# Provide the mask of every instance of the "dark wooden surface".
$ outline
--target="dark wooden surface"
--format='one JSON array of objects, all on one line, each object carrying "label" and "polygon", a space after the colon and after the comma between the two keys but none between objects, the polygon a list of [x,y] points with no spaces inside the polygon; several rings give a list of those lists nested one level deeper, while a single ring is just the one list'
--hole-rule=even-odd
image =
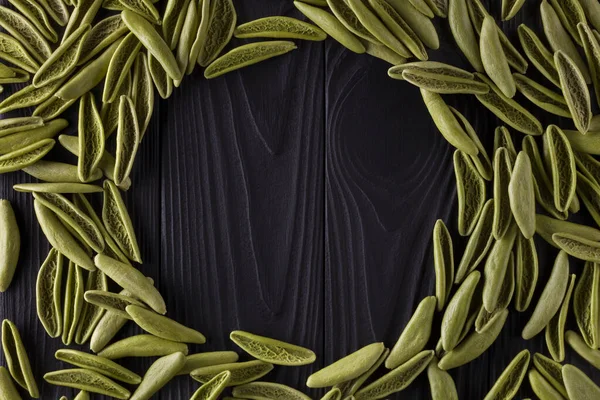
[{"label": "dark wooden surface", "polygon": [[[190,347],[193,352],[235,348],[228,339],[229,331],[240,328],[313,348],[319,356],[315,365],[298,368],[277,367],[267,378],[305,391],[305,378],[314,370],[372,341],[382,341],[392,346],[420,300],[435,290],[430,236],[436,218],[448,223],[460,255],[465,241],[457,235],[455,188],[451,149],[436,130],[415,87],[388,78],[386,62],[349,52],[331,40],[320,43],[300,42],[297,52],[207,82],[197,70],[168,101],[158,101],[133,174],[133,187],[125,196],[146,262],[139,269],[154,278],[168,305],[168,315],[207,334],[208,344]],[[75,395],[75,391],[44,384],[43,373],[64,367],[52,357],[62,343],[47,337],[35,314],[35,277],[49,248],[34,219],[31,195],[11,191],[14,183],[32,181],[23,172],[0,176],[0,197],[13,201],[20,222],[23,243],[20,266],[10,290],[0,296],[0,317],[12,319],[22,332],[44,400]],[[452,371],[461,399],[481,399],[514,355],[523,348],[546,353],[543,334],[525,343],[519,335],[531,311],[520,314],[513,310],[499,340],[482,356],[468,365]],[[497,119],[469,96],[447,97],[473,123],[487,149],[491,149]],[[240,23],[268,15],[300,16],[288,0],[239,0],[235,1]],[[467,68],[450,34],[446,20],[437,20],[442,49],[431,53],[431,58]],[[199,385],[187,377],[178,377],[153,398],[171,400],[188,398]],[[502,26],[516,44],[516,27],[524,21],[541,34],[536,1],[530,1],[516,18]],[[543,288],[556,251],[537,240],[541,261],[540,279],[534,302]],[[400,399],[429,399],[428,384],[423,375],[407,390],[393,397]],[[600,374],[568,349],[567,360],[578,365],[600,382]],[[142,375],[152,360],[127,360],[125,364]],[[487,1],[490,10],[498,17],[500,1]],[[566,127],[571,122],[551,119],[537,113],[544,123],[557,122]],[[533,396],[526,382],[517,398]],[[571,272],[579,274],[581,264],[572,260]],[[29,115],[32,110],[21,110],[5,117]],[[120,337],[140,331],[129,325]],[[61,151],[55,157],[76,162]],[[528,74],[543,83],[543,78],[532,71]],[[77,134],[73,122],[66,133]],[[316,399],[323,391],[307,391]],[[514,133],[517,146],[523,135]],[[593,224],[587,215],[578,218]]]}]

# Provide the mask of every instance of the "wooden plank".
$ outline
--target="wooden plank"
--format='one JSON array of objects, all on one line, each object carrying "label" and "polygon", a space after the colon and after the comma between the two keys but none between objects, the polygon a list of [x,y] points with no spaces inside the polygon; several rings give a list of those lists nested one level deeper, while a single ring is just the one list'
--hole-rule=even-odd
[{"label": "wooden plank", "polygon": [[[12,190],[12,184],[37,181],[23,172],[17,172],[4,175],[0,178],[0,198],[7,198],[12,202],[17,214],[21,232],[22,245],[19,266],[13,282],[9,290],[0,296],[1,311],[0,318],[7,318],[13,321],[19,329],[29,353],[33,370],[42,398],[58,398],[63,395],[73,398],[78,391],[66,388],[61,388],[47,384],[42,378],[46,372],[71,367],[54,359],[55,350],[65,347],[59,338],[50,339],[37,318],[35,290],[38,269],[48,254],[49,246],[37,222],[33,208],[33,197],[28,193],[19,193]],[[160,242],[160,187],[159,164],[160,148],[159,123],[150,124],[149,130],[138,154],[135,167],[131,176],[133,182],[131,190],[122,194],[131,216],[136,234],[141,248],[144,264],[139,266],[140,270],[154,279],[160,287],[159,265],[160,261],[160,247],[152,244]],[[62,117],[69,119],[69,125],[62,133],[77,135],[77,102]],[[48,158],[76,164],[77,159],[68,153],[58,143]],[[150,363],[150,359],[123,360],[123,365],[142,374]],[[141,331],[132,324],[128,324],[115,339],[119,339]],[[93,194],[90,199],[94,203],[97,213],[101,214],[102,194]],[[3,117],[30,116],[32,109],[11,112]],[[89,352],[89,343],[82,346],[73,344],[70,348]],[[3,354],[0,358],[5,365]],[[97,102],[101,94],[96,94]],[[159,114],[159,105],[155,111]]]},{"label": "wooden plank", "polygon": [[[393,346],[421,299],[434,293],[434,276],[431,235],[435,221],[439,218],[447,224],[454,238],[456,263],[467,241],[457,233],[455,181],[452,160],[453,151],[434,126],[417,89],[405,82],[393,81],[386,76],[388,64],[365,55],[354,55],[329,40],[326,47],[326,194],[326,199],[325,362],[329,363],[371,342],[384,341],[388,347]],[[483,398],[507,364],[523,348],[547,354],[543,333],[527,343],[520,338],[520,333],[531,311],[519,315],[513,308],[506,327],[497,341],[486,353],[472,363],[451,372],[456,382],[460,398]],[[486,148],[492,151],[494,128],[501,123],[472,96],[444,96],[448,103],[461,111],[474,126]],[[430,51],[430,58],[471,70],[455,44],[445,20],[436,19],[441,45],[439,51]],[[537,22],[538,3],[527,3],[520,15],[502,26],[518,48],[516,28],[524,21],[543,36],[543,32]],[[424,373],[406,390],[389,398],[406,399],[430,399],[427,379]],[[538,298],[549,274],[556,251],[539,242],[541,269],[539,284],[534,301]],[[567,349],[567,362],[573,362],[597,381],[600,377],[596,371]],[[547,117],[519,97],[521,102],[545,123],[559,123],[564,127],[568,121]],[[441,316],[437,314],[429,348],[433,348],[438,340]],[[533,396],[526,382],[517,398]],[[499,14],[499,1],[486,4],[494,15]],[[518,149],[523,134],[512,132]],[[532,67],[529,74],[542,83],[543,79]],[[578,263],[572,261],[574,274],[580,270]],[[594,224],[587,216],[583,221]]]},{"label": "wooden plank", "polygon": [[[12,188],[13,184],[36,181],[21,171],[3,175],[0,179],[0,198],[7,199],[11,202],[17,216],[21,237],[21,249],[19,263],[12,282],[8,290],[0,295],[1,319],[8,319],[14,322],[19,330],[26,348],[32,350],[35,346],[35,351],[29,350],[29,355],[34,373],[41,392],[49,389],[48,393],[54,390],[43,385],[41,379],[46,365],[52,365],[54,352],[58,347],[59,339],[55,340],[50,339],[37,318],[35,303],[35,285],[38,269],[48,252],[48,245],[38,225],[33,208],[33,197],[27,193],[17,193]],[[15,117],[31,115],[27,111],[15,111],[10,115]],[[4,354],[0,354],[0,361],[2,365],[6,365]],[[73,128],[71,124],[66,130],[72,132]]]},{"label": "wooden plank", "polygon": [[[449,222],[454,208],[454,187],[452,165],[452,150],[435,130],[417,90],[406,83],[394,81],[387,77],[387,63],[367,56],[351,54],[336,44],[327,44],[327,162],[326,183],[327,187],[326,286],[326,362],[331,362],[371,342],[382,341],[391,347],[417,303],[433,291],[430,244],[431,230],[437,217]],[[406,398],[426,398],[427,394],[422,381]]]},{"label": "wooden plank", "polygon": [[[195,71],[164,105],[161,121],[161,185],[162,191],[161,290],[165,294],[170,316],[204,332],[209,340],[206,345],[192,346],[193,351],[237,349],[228,339],[230,330],[240,329],[279,338],[312,348],[319,353],[322,346],[323,217],[324,213],[323,186],[324,105],[323,92],[323,44],[300,42],[298,51],[207,82]],[[268,15],[296,15],[292,6],[254,0],[236,3],[240,23]],[[278,367],[264,379],[284,383],[301,390],[312,367],[290,368]],[[169,399],[186,398],[199,384],[189,379],[174,381],[160,398]]]}]

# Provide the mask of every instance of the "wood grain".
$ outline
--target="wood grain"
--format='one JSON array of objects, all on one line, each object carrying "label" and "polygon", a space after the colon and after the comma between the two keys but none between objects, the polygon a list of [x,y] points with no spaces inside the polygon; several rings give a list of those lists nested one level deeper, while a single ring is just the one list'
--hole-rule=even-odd
[{"label": "wood grain", "polygon": [[[204,80],[199,70],[189,77],[168,101],[158,101],[132,175],[133,185],[125,197],[141,247],[144,263],[139,269],[155,280],[167,303],[169,316],[203,332],[208,338],[207,345],[190,347],[193,352],[235,348],[227,336],[235,328],[285,339],[323,352],[323,320],[324,140],[324,67],[323,44],[303,46],[293,54],[211,81]],[[23,172],[2,176],[0,196],[12,200],[17,209],[23,234],[23,249],[20,269],[9,291],[0,298],[3,318],[9,318],[18,324],[30,353],[43,398],[74,397],[76,391],[43,384],[41,378],[45,372],[66,367],[54,360],[53,354],[63,344],[47,337],[36,316],[34,288],[37,271],[49,248],[35,221],[30,195],[12,192],[12,184],[30,180]],[[236,5],[240,23],[266,15],[286,15],[294,11],[292,4],[283,5],[279,2],[250,1]],[[155,397],[161,399],[187,399],[199,385],[188,377],[178,377]],[[313,366],[298,368],[277,368],[269,378],[301,389]],[[125,360],[125,365],[142,375],[152,360]],[[141,332],[131,323],[118,338]],[[66,133],[76,134],[76,116],[70,111],[71,124]],[[55,158],[76,162],[62,151]]]},{"label": "wood grain", "polygon": [[[452,161],[453,148],[445,141],[433,125],[417,89],[405,82],[391,81],[386,75],[389,65],[382,61],[349,53],[335,43],[328,42],[326,48],[327,139],[326,144],[326,219],[325,324],[326,362],[330,362],[371,342],[384,341],[388,347],[393,346],[421,299],[434,293],[434,276],[431,236],[435,221],[440,218],[448,225],[454,239],[456,262],[467,242],[458,235],[456,194]],[[543,333],[528,342],[521,340],[520,333],[532,310],[519,315],[511,305],[511,315],[501,335],[488,351],[470,364],[452,371],[460,399],[479,399],[484,397],[504,368],[518,352],[525,348],[548,355]],[[492,152],[494,128],[502,123],[472,96],[445,96],[446,101],[463,113],[475,128],[488,151]],[[446,21],[437,19],[436,23],[441,41],[440,51],[430,52],[431,59],[471,69],[454,42]],[[519,47],[516,29],[523,21],[544,37],[537,16],[538,2],[527,2],[520,14],[502,25],[510,39]],[[534,301],[538,298],[548,277],[556,251],[537,239],[541,262],[540,278]],[[404,399],[430,399],[427,378],[421,375],[408,389],[391,398]],[[600,373],[567,348],[567,360],[582,368],[598,382]],[[569,126],[570,122],[559,118],[549,118],[520,96],[517,101],[534,111],[544,124],[557,123],[561,126]],[[498,18],[500,13],[500,1],[487,1],[485,6]],[[532,393],[526,382],[516,398],[532,397]],[[527,74],[542,83],[544,78],[531,66]],[[440,330],[435,328],[429,348],[435,347]],[[513,131],[513,137],[518,148],[523,135]],[[572,272],[577,274],[581,266],[572,260]],[[574,321],[571,316],[567,325],[573,327]],[[436,315],[437,327],[442,315]],[[582,219],[590,225],[589,216]]]},{"label": "wood grain", "polygon": [[[282,339],[313,348],[320,353],[323,346],[322,324],[323,302],[323,198],[324,100],[322,88],[324,72],[322,45],[302,46],[292,54],[231,74],[224,79],[206,81],[195,74],[164,106],[165,127],[162,138],[162,258],[161,281],[165,286],[166,300],[177,319],[194,322],[194,327],[207,332],[209,343],[197,348],[214,350],[233,347],[227,336],[231,330],[241,329]],[[266,15],[286,15],[292,8],[245,1],[238,6],[240,23]],[[279,367],[268,377],[301,389],[312,367],[292,368]],[[188,379],[166,398],[183,399],[197,384]]]},{"label": "wood grain", "polygon": [[[228,340],[229,331],[240,328],[313,348],[319,356],[316,365],[298,368],[278,367],[266,378],[298,388],[317,399],[324,391],[307,391],[303,383],[312,371],[370,342],[381,341],[392,347],[420,299],[434,292],[431,230],[439,217],[449,226],[459,255],[467,241],[457,235],[455,187],[451,148],[437,132],[415,88],[406,83],[388,79],[386,62],[346,51],[331,39],[323,43],[300,42],[298,51],[207,82],[198,70],[166,101],[158,101],[132,175],[133,187],[125,195],[145,261],[140,269],[154,280],[166,299],[169,316],[206,334],[208,344],[190,346],[192,352],[237,348]],[[30,195],[12,191],[12,184],[32,181],[23,172],[0,176],[0,196],[14,203],[23,235],[20,268],[10,289],[0,296],[0,317],[16,321],[30,354],[43,399],[74,397],[75,391],[43,384],[43,373],[65,367],[52,356],[63,343],[48,338],[36,317],[34,292],[36,273],[49,248],[36,223]],[[523,348],[546,353],[543,334],[526,343],[519,336],[531,310],[521,315],[513,311],[500,338],[485,354],[467,366],[452,371],[461,399],[481,399],[513,356]],[[448,102],[460,110],[473,124],[490,152],[498,120],[471,96],[447,96]],[[270,15],[300,16],[290,2],[277,0],[235,1],[240,23]],[[430,53],[432,59],[469,68],[454,43],[445,20],[437,20],[442,49]],[[188,398],[199,385],[187,377],[177,377],[153,398],[171,400]],[[516,27],[524,21],[541,34],[536,2],[528,2],[516,18],[502,26],[516,44]],[[409,389],[390,398],[405,399],[429,399],[428,382],[421,376]],[[546,280],[556,251],[538,240],[541,262],[541,284]],[[566,357],[600,382],[600,375],[569,350]],[[153,360],[125,360],[125,365],[142,375]],[[75,159],[59,149],[51,157],[71,162]],[[73,109],[66,133],[77,134]],[[499,16],[499,1],[485,2],[494,15]],[[119,337],[141,332],[130,323]],[[565,126],[569,121],[542,117],[543,124],[555,122]],[[31,109],[11,113],[5,117],[29,115]],[[526,384],[518,397],[533,396]],[[571,271],[578,274],[580,264],[572,261]],[[523,135],[513,134],[518,147]],[[539,73],[527,73],[542,83]],[[94,204],[101,204],[101,196],[94,196]],[[591,224],[585,214],[577,218]],[[235,40],[231,46],[246,42]]]}]

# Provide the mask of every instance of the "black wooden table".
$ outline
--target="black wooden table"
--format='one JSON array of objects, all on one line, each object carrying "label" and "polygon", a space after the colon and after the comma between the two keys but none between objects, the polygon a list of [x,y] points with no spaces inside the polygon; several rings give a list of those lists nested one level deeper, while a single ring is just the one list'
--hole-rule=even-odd
[{"label": "black wooden table", "polygon": [[[304,382],[311,372],[368,343],[381,340],[392,347],[421,298],[435,293],[431,233],[435,220],[444,219],[453,234],[459,255],[467,241],[457,235],[455,182],[451,149],[434,126],[415,87],[386,77],[389,64],[369,56],[352,54],[330,39],[321,43],[299,42],[299,49],[287,55],[207,82],[199,70],[185,80],[168,101],[158,101],[132,175],[133,187],[125,195],[145,261],[139,269],[153,278],[166,300],[169,316],[205,333],[208,344],[190,347],[193,352],[236,348],[228,339],[230,330],[241,329],[278,338],[311,348],[319,355],[316,364],[301,368],[278,367],[265,378],[305,390]],[[31,195],[12,191],[12,184],[33,181],[24,172],[0,176],[0,197],[11,200],[17,211],[23,242],[20,265],[11,288],[0,296],[0,317],[12,319],[22,332],[44,400],[73,395],[77,392],[43,383],[44,372],[67,367],[54,360],[54,352],[63,346],[59,339],[49,339],[35,313],[35,278],[49,248],[35,220]],[[533,307],[522,315],[512,310],[501,337],[487,352],[472,363],[452,371],[461,399],[482,399],[508,362],[523,348],[547,354],[543,334],[525,343],[519,335]],[[449,96],[447,101],[467,116],[490,152],[498,120],[471,96]],[[270,15],[300,16],[289,0],[235,0],[239,23]],[[468,68],[452,38],[446,20],[436,18],[442,49],[430,52],[431,58]],[[502,25],[513,42],[517,43],[516,27],[524,21],[541,34],[537,1],[530,0],[516,18]],[[177,377],[154,398],[166,400],[187,399],[199,385],[188,377]],[[556,251],[536,238],[540,256],[540,277],[534,305],[548,276]],[[395,399],[430,399],[425,373]],[[600,381],[600,374],[567,349],[567,358]],[[127,360],[125,364],[142,375],[152,360]],[[551,118],[530,106],[545,124],[553,122],[570,127],[570,121]],[[494,15],[499,16],[500,0],[485,2]],[[533,396],[526,382],[517,399]],[[119,337],[141,332],[130,324]],[[74,158],[58,150],[56,157],[75,163]],[[578,275],[582,264],[571,260],[571,271]],[[30,115],[31,110],[20,110],[5,117]],[[76,134],[74,118],[65,133]],[[583,211],[577,220],[594,223]],[[313,399],[322,396],[323,391],[307,391]],[[518,146],[523,135],[512,132]],[[533,70],[530,75],[543,82]],[[567,326],[576,327],[572,317]]]}]

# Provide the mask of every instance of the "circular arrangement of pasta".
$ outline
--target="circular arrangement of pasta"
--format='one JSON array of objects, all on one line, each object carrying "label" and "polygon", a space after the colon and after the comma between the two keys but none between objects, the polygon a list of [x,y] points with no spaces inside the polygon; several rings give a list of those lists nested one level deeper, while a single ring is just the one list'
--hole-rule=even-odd
[{"label": "circular arrangement of pasta", "polygon": [[[313,364],[318,356],[313,350],[277,339],[239,330],[229,336],[248,361],[240,361],[237,351],[190,352],[188,345],[206,343],[204,334],[166,316],[168,305],[152,280],[135,267],[143,262],[132,220],[122,197],[123,191],[136,190],[130,175],[159,97],[165,99],[199,69],[207,80],[292,52],[305,41],[334,40],[351,52],[373,56],[389,63],[388,77],[416,86],[438,132],[455,150],[453,159],[458,207],[455,227],[438,220],[432,234],[436,292],[421,300],[393,347],[376,341],[312,373],[305,382],[329,400],[379,400],[406,389],[420,374],[426,374],[433,400],[454,400],[460,397],[450,370],[466,365],[486,352],[502,331],[510,312],[524,313],[521,339],[543,338],[547,354],[519,351],[487,391],[485,399],[515,399],[524,384],[540,399],[600,399],[600,387],[580,369],[564,360],[568,350],[600,370],[600,228],[568,220],[582,210],[600,226],[600,160],[600,115],[593,116],[593,98],[600,102],[600,3],[596,0],[542,0],[538,8],[544,32],[536,32],[524,24],[518,27],[519,46],[511,42],[497,22],[511,20],[522,8],[526,0],[502,0],[497,9],[487,9],[481,0],[305,0],[292,2],[303,19],[273,15],[240,24],[233,0],[134,0],[8,0],[11,6],[0,6],[0,85],[10,88],[0,103],[0,173],[23,171],[38,182],[17,184],[14,190],[31,194],[38,223],[51,248],[38,273],[35,291],[37,316],[47,334],[66,345],[54,355],[66,368],[45,373],[45,382],[79,391],[74,399],[89,399],[94,393],[120,399],[150,399],[177,375],[187,375],[200,383],[190,399],[311,399],[299,389],[269,380],[272,369]],[[0,367],[0,399],[42,398],[32,366],[18,327],[6,318],[2,324],[2,349],[8,368]],[[10,201],[0,199],[0,291],[6,291],[18,270],[22,232]],[[502,123],[494,131],[494,149],[486,149],[470,121],[444,99],[451,94],[472,95]],[[471,66],[470,70],[428,59],[441,45],[433,18],[446,20],[458,50]],[[546,282],[541,281],[535,235],[557,249]],[[155,357],[142,377],[118,362],[125,357]],[[76,165],[46,159],[46,154],[59,145],[78,158]],[[77,108],[77,136],[60,133],[70,124],[63,114],[71,107]],[[541,112],[564,118],[569,126],[543,125],[535,115]],[[135,324],[145,333],[113,340],[126,323]],[[462,254],[457,254],[452,235],[462,236],[467,244]],[[96,209],[89,198],[97,192],[103,196],[102,209]],[[28,117],[10,117],[14,110],[32,110]],[[67,348],[72,344],[89,345],[89,353]],[[233,46],[232,37],[247,40],[243,45]],[[111,281],[123,290],[110,292]],[[8,85],[26,84],[17,91]]]}]

